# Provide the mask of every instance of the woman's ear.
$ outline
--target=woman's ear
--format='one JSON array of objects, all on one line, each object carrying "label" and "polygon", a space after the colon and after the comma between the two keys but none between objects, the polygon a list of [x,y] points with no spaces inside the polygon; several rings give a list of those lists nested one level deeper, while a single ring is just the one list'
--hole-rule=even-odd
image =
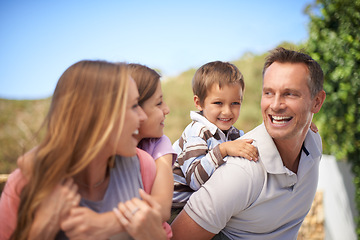
[{"label": "woman's ear", "polygon": [[320,110],[325,100],[326,96],[326,94],[324,90],[321,91],[315,96],[313,102],[314,100],[314,104],[312,108],[312,113],[318,113]]},{"label": "woman's ear", "polygon": [[200,98],[196,95],[194,95],[194,104],[196,108],[200,111],[202,111],[201,103]]}]

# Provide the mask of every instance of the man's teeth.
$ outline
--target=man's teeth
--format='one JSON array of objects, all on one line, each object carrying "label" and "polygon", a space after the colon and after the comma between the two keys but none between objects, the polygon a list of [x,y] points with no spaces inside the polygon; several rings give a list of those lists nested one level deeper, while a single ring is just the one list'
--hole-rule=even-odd
[{"label": "man's teeth", "polygon": [[134,135],[138,135],[139,134],[139,130],[137,128],[133,133]]},{"label": "man's teeth", "polygon": [[284,123],[289,122],[287,121],[291,120],[292,117],[278,116],[272,116],[273,123],[283,124]]}]

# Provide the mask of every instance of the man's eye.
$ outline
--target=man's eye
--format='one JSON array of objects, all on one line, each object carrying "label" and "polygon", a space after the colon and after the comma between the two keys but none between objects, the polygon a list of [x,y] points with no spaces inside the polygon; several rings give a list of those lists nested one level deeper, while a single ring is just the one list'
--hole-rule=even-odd
[{"label": "man's eye", "polygon": [[297,94],[289,92],[284,94],[286,95],[284,96],[291,96],[289,97],[293,96],[297,96],[295,95]]}]

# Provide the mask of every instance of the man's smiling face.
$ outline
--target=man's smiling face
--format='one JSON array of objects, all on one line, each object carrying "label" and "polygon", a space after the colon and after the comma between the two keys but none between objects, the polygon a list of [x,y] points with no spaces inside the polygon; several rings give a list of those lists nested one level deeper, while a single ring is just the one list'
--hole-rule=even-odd
[{"label": "man's smiling face", "polygon": [[305,135],[309,128],[313,115],[312,108],[314,104],[314,100],[312,100],[308,84],[309,73],[306,65],[302,63],[285,63],[273,62],[264,73],[263,88],[261,103],[262,114],[265,126],[268,132],[275,142],[278,140],[298,139]]}]

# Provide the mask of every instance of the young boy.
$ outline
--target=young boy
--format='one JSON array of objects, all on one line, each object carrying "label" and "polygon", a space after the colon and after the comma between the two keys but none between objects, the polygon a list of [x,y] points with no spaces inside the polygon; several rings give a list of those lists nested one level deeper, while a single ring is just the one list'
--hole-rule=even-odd
[{"label": "young boy", "polygon": [[194,103],[199,112],[191,111],[190,115],[192,122],[186,127],[181,136],[172,146],[178,155],[178,156],[173,168],[174,181],[173,210],[172,212],[176,214],[182,209],[193,192],[197,190],[208,180],[215,170],[225,162],[224,157],[229,156],[239,156],[256,161],[258,158],[257,148],[251,144],[253,140],[249,139],[235,140],[243,135],[243,131],[236,129],[233,125],[238,119],[243,98],[244,88],[244,83],[243,76],[236,66],[226,62],[216,61],[205,64],[196,71],[192,81],[192,85],[194,96]]}]

